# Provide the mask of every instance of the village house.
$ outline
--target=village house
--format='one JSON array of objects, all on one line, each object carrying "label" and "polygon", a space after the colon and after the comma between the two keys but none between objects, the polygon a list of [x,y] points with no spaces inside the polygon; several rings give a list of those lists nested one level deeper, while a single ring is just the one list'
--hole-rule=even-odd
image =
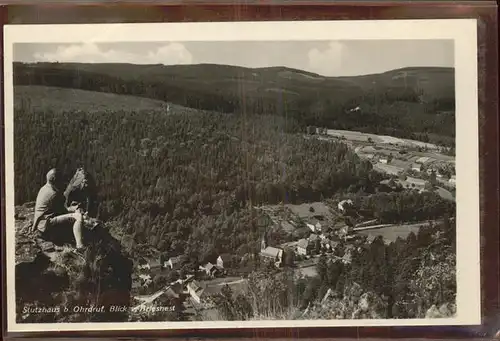
[{"label": "village house", "polygon": [[315,232],[316,227],[315,226],[315,225],[308,223],[306,223],[306,226],[313,232]]},{"label": "village house", "polygon": [[371,234],[369,235],[365,235],[364,241],[365,239],[366,244],[372,244],[376,237],[376,235]]},{"label": "village house", "polygon": [[365,158],[369,160],[373,160],[375,157],[375,155],[370,153],[366,154],[360,154],[360,158],[361,157]]},{"label": "village house", "polygon": [[138,263],[137,268],[140,270],[146,270],[151,271],[161,269],[161,264],[159,260],[160,259],[152,258],[149,259],[141,258]]},{"label": "village house", "polygon": [[355,246],[350,244],[345,247],[344,256],[342,257],[342,261],[346,264],[348,264],[352,262],[352,256],[355,249]]},{"label": "village house", "polygon": [[192,274],[190,274],[185,277],[187,278],[182,279],[180,278],[169,284],[174,285],[180,285],[180,286],[185,288],[184,291],[185,294],[188,294],[187,287],[184,285],[186,285],[192,281],[193,281],[195,276]]},{"label": "village house", "polygon": [[150,269],[151,271],[158,270],[162,268],[162,265],[159,259],[154,258],[149,260]]},{"label": "village house", "polygon": [[309,246],[309,241],[306,239],[300,239],[297,243],[297,254],[300,255],[305,256],[309,254],[310,247]]},{"label": "village house", "polygon": [[421,172],[422,168],[422,164],[415,163],[413,164],[412,165],[412,170],[414,171]]},{"label": "village house", "polygon": [[455,184],[456,182],[456,176],[454,175],[452,175],[449,180],[450,183]]},{"label": "village house", "polygon": [[373,146],[366,146],[359,150],[359,151],[365,154],[372,154],[372,155],[377,152],[377,148],[376,150]]},{"label": "village house", "polygon": [[168,261],[164,262],[163,266],[166,268],[170,268],[171,270],[175,270],[179,268],[182,264],[182,256],[178,256],[174,257],[170,257]]},{"label": "village house", "polygon": [[345,239],[350,235],[351,235],[353,231],[353,227],[351,226],[345,225],[338,229],[337,231],[337,235],[341,238]]},{"label": "village house", "polygon": [[148,274],[149,275],[140,274],[139,277],[142,281],[142,286],[148,287],[146,286],[148,286],[152,283],[152,279],[150,275]]},{"label": "village house", "polygon": [[199,269],[205,272],[207,276],[214,278],[218,274],[219,270],[215,265],[210,262],[203,266],[200,266]]},{"label": "village house", "polygon": [[283,251],[282,249],[270,246],[267,246],[267,243],[266,236],[264,235],[261,242],[261,246],[260,257],[262,261],[267,262],[271,262],[275,264],[275,266],[279,267],[282,265],[283,259]]},{"label": "village house", "polygon": [[307,227],[311,230],[311,232],[315,233],[317,232],[321,232],[322,228],[322,226],[320,222],[318,221],[315,222],[315,224],[313,220],[312,223],[306,223]]},{"label": "village house", "polygon": [[275,264],[275,266],[279,267],[282,265],[283,259],[283,250],[275,247],[268,246],[260,252],[261,259],[266,262],[271,262]]},{"label": "village house", "polygon": [[203,297],[204,289],[200,283],[196,281],[193,281],[187,284],[187,292],[196,303],[201,304],[202,302]]},{"label": "village house", "polygon": [[373,165],[374,169],[379,170],[377,171],[383,172],[387,174],[394,175],[398,175],[404,171],[404,168],[399,167],[387,164],[379,163]]},{"label": "village house", "polygon": [[431,159],[430,157],[421,157],[414,161],[416,162],[414,163],[425,164],[432,160]]},{"label": "village house", "polygon": [[203,308],[208,309],[213,307],[213,304],[210,298],[211,295],[216,293],[220,291],[220,286],[207,286],[196,281],[192,281],[186,286],[187,290],[187,293],[190,297],[193,303],[201,305]]},{"label": "village house", "polygon": [[383,164],[388,164],[389,160],[387,157],[383,156],[379,158],[379,162]]}]

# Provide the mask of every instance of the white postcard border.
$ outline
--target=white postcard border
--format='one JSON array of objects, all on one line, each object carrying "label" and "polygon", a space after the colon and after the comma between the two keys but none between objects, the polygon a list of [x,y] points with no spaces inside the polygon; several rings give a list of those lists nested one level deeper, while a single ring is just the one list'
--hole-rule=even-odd
[{"label": "white postcard border", "polygon": [[[479,154],[477,60],[477,23],[475,19],[445,19],[441,20],[387,20],[353,21],[235,22],[200,23],[106,24],[42,25],[5,25],[4,30],[5,135],[6,233],[7,322],[8,332],[117,330],[192,329],[280,327],[383,326],[477,325],[481,323],[480,261]],[[450,319],[347,320],[239,321],[97,323],[74,323],[18,324],[15,319],[15,278],[14,274],[15,254],[14,210],[13,105],[13,44],[21,43],[139,42],[186,41],[273,41],[294,40],[298,41],[341,40],[407,40],[412,39],[449,39],[454,40],[456,109],[457,245],[457,317]]]}]

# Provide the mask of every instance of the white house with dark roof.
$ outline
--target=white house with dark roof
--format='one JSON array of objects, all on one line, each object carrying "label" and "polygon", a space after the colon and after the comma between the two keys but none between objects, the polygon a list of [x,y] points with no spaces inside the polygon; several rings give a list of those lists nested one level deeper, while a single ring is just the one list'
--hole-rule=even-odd
[{"label": "white house with dark roof", "polygon": [[261,247],[260,256],[261,260],[265,261],[266,262],[272,262],[278,267],[282,266],[283,258],[283,249],[278,248],[270,246],[267,245],[267,239],[265,234],[262,238],[261,243]]},{"label": "white house with dark roof", "polygon": [[412,164],[412,170],[414,171],[421,172],[422,168],[422,164],[417,163],[413,163],[415,164]]},{"label": "white house with dark roof", "polygon": [[300,239],[297,243],[297,254],[304,256],[308,255],[309,251],[309,241],[306,239]]},{"label": "white house with dark roof", "polygon": [[211,277],[215,277],[217,274],[219,270],[216,265],[213,264],[209,262],[203,266],[200,266],[199,269],[203,271],[209,276]]},{"label": "white house with dark roof", "polygon": [[182,264],[182,256],[178,256],[174,257],[170,257],[168,261],[164,262],[164,267],[167,268],[167,267],[171,269],[172,270],[178,269]]},{"label": "white house with dark roof", "polygon": [[196,281],[193,281],[187,284],[187,290],[192,299],[197,303],[201,304],[203,298],[204,288],[200,283]]},{"label": "white house with dark roof", "polygon": [[314,224],[306,223],[306,226],[313,232],[317,231],[316,230],[316,226]]},{"label": "white house with dark roof", "polygon": [[423,164],[427,163],[432,160],[430,157],[421,157],[416,160],[414,161],[417,163]]},{"label": "white house with dark roof", "polygon": [[261,250],[260,254],[261,258],[265,261],[273,262],[277,267],[281,266],[281,265],[283,261],[283,251],[284,250],[269,246],[262,250]]}]

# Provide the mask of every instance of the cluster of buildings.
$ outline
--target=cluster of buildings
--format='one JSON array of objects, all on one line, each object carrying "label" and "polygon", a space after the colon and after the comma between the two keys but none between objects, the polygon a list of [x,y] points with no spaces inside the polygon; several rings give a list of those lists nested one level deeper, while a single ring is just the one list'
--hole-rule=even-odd
[{"label": "cluster of buildings", "polygon": [[[159,257],[140,258],[136,265],[138,271],[137,280],[134,281],[134,288],[144,287],[148,287],[152,284],[154,275],[159,274],[166,270],[180,270],[184,262],[183,256],[177,256],[175,257],[171,257],[167,260],[160,262]],[[232,259],[230,254],[220,254],[218,257],[214,265],[210,261],[207,264],[199,266],[198,270],[203,273],[209,278],[213,278],[227,274],[226,273],[226,268],[230,266]]]},{"label": "cluster of buildings", "polygon": [[[409,170],[416,176],[425,174],[429,176],[434,173],[438,181],[444,184],[454,187],[456,180],[455,175],[449,176],[442,170],[447,167],[453,167],[455,163],[451,160],[447,161],[440,161],[434,158],[427,156],[423,156],[413,155],[411,151],[400,150],[396,147],[389,147],[377,148],[371,145],[366,146],[359,146],[355,148],[355,152],[362,158],[370,160],[373,163],[374,169],[384,173],[397,176],[404,173]],[[407,187],[420,187],[419,181],[412,181]]]},{"label": "cluster of buildings", "polygon": [[202,266],[199,266],[199,270],[205,273],[209,278],[213,278],[227,274],[226,273],[226,269],[230,267],[231,265],[232,259],[231,255],[227,254],[221,254],[223,255],[219,255],[214,265],[210,262]]},{"label": "cluster of buildings", "polygon": [[[166,284],[163,288],[158,290],[154,294],[136,296],[136,299],[141,302],[137,307],[141,307],[148,304],[153,304],[158,298],[167,296],[173,299],[184,299],[186,296],[192,303],[201,305],[205,308],[209,308],[211,303],[208,297],[220,289],[216,287],[210,287],[195,279],[195,275],[191,273],[171,283]],[[183,256],[171,257],[167,260],[161,263],[157,257],[141,258],[136,265],[137,273],[133,282],[133,289],[139,289],[140,287],[147,288],[153,283],[154,275],[161,275],[163,271],[180,269],[183,264]],[[230,254],[222,254],[218,256],[215,264],[209,263],[199,267],[198,271],[204,274],[209,279],[225,275],[227,267],[231,266],[232,258]]]},{"label": "cluster of buildings", "polygon": [[[354,233],[354,227],[347,224],[342,224],[332,229],[331,222],[325,221],[319,221],[316,217],[319,216],[312,213],[310,217],[299,217],[304,221],[305,225],[310,230],[307,237],[301,238],[295,241],[284,243],[278,246],[269,246],[265,235],[262,239],[261,244],[260,256],[261,260],[272,263],[277,267],[281,267],[284,262],[284,257],[287,252],[293,253],[293,259],[302,259],[317,255],[323,252],[333,252],[341,246],[344,246],[342,242],[355,240],[358,236]],[[346,213],[349,209],[354,208],[353,200],[347,199],[339,202],[337,208],[340,213]],[[290,222],[293,226],[297,223]],[[366,223],[374,223],[374,220]]]}]

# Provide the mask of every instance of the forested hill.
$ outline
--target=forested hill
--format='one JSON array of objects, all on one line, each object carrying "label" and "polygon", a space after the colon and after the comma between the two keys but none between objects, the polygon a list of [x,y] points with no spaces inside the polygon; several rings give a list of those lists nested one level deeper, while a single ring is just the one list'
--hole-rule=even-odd
[{"label": "forested hill", "polygon": [[[235,113],[277,115],[296,119],[302,125],[326,126],[330,128],[354,130],[404,137],[439,143],[453,144],[455,121],[454,69],[433,67],[405,68],[379,74],[351,77],[327,77],[303,71],[281,67],[261,68],[255,69],[211,64],[166,66],[162,65],[52,63],[38,63],[34,64],[14,63],[14,85],[43,85],[131,95],[150,98],[198,109]],[[360,110],[350,111],[358,106]]]}]

